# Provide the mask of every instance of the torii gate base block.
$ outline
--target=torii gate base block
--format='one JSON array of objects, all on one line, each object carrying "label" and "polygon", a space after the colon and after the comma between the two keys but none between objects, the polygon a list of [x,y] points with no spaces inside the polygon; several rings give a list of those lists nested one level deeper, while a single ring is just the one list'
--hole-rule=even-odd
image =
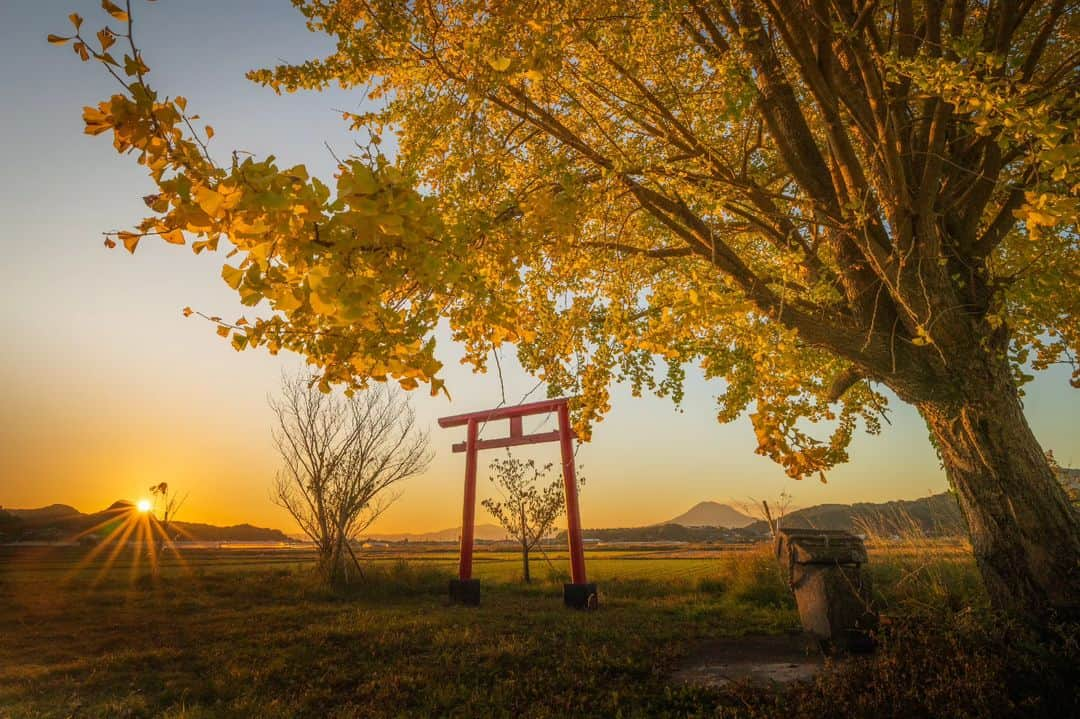
[{"label": "torii gate base block", "polygon": [[598,600],[597,587],[596,583],[564,583],[564,604],[568,607],[576,609],[596,609],[598,605]]},{"label": "torii gate base block", "polygon": [[[450,580],[449,593],[452,602],[474,606],[480,605],[480,580],[472,578],[472,559],[474,539],[478,450],[555,441],[560,444],[564,484],[571,577],[572,582],[564,584],[564,605],[578,609],[595,609],[598,603],[597,586],[586,579],[581,523],[574,463],[573,432],[570,426],[567,399],[562,398],[441,418],[437,421],[441,427],[467,426],[466,442],[453,445],[453,452],[466,452],[466,463],[462,530],[460,542],[459,578]],[[523,435],[521,419],[525,416],[557,412],[559,427],[557,431]],[[502,419],[510,420],[509,437],[479,441],[479,424]]]},{"label": "torii gate base block", "polygon": [[[598,605],[597,583],[564,583],[564,604],[568,607],[578,609],[595,609]],[[480,606],[480,584],[479,579],[449,579],[449,596],[453,603],[469,606]]]},{"label": "torii gate base block", "polygon": [[449,594],[452,602],[469,606],[479,606],[480,602],[480,584],[479,579],[451,579],[449,583]]}]

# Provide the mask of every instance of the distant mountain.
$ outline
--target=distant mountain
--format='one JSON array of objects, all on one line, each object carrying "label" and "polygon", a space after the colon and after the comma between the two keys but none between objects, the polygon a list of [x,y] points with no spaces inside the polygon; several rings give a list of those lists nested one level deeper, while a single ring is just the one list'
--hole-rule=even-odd
[{"label": "distant mountain", "polygon": [[[457,542],[461,533],[461,527],[455,527],[442,530],[424,533],[385,533],[373,532],[366,539],[378,541],[440,542]],[[500,541],[506,539],[508,535],[505,529],[500,526],[491,524],[477,524],[474,530],[474,539],[486,541]]]},{"label": "distant mountain", "polygon": [[[914,531],[931,536],[951,536],[966,533],[966,526],[955,497],[947,492],[913,500],[901,500],[882,503],[828,504],[818,505],[794,511],[784,516],[781,526],[791,528],[810,528],[848,531],[858,533],[871,532],[888,536],[899,535]],[[760,520],[746,528],[753,530],[767,530],[766,522]]]},{"label": "distant mountain", "polygon": [[[698,543],[714,542],[731,543],[753,542],[768,538],[768,528],[752,529],[757,523],[745,527],[733,529],[713,526],[685,526],[680,524],[666,523],[642,527],[589,529],[583,529],[583,539],[604,542],[675,542]],[[566,533],[563,529],[555,539],[560,543],[566,541]]]},{"label": "distant mountain", "polygon": [[0,507],[0,542],[13,540],[21,536],[24,523],[20,518]]},{"label": "distant mountain", "polygon": [[260,527],[245,523],[237,525],[223,526],[177,521],[172,524],[184,533],[185,538],[197,541],[242,542],[293,542],[292,538],[280,530]]},{"label": "distant mountain", "polygon": [[68,505],[60,504],[53,504],[45,507],[33,509],[5,509],[6,512],[24,521],[33,523],[40,522],[51,521],[59,519],[81,516],[81,513],[75,508]]},{"label": "distant mountain", "polygon": [[[862,533],[868,529],[885,536],[902,535],[914,527],[928,536],[955,536],[967,531],[954,496],[945,493],[915,500],[880,503],[826,504],[793,511],[784,517],[782,527],[836,529]],[[708,542],[735,543],[760,541],[769,537],[769,528],[764,520],[754,520],[728,506],[712,502],[704,502],[669,522],[643,527],[583,529],[584,538],[607,542]],[[720,521],[731,522],[733,514],[738,517],[738,525],[726,527],[710,523]],[[557,537],[565,542],[565,531]]]},{"label": "distant mountain", "polygon": [[[8,509],[0,510],[15,522],[0,517],[0,525],[8,528],[0,534],[4,540],[33,539],[64,541],[88,532],[99,535],[106,535],[120,525],[135,507],[129,502],[120,499],[104,510],[95,513],[85,514],[67,505],[57,504],[35,509]],[[223,527],[207,524],[177,521],[172,524],[175,529],[193,539],[201,541],[266,541],[287,542],[292,541],[280,530],[257,527],[247,524]]]},{"label": "distant mountain", "polygon": [[729,505],[711,501],[704,501],[698,503],[686,512],[674,518],[660,524],[673,524],[688,527],[710,527],[739,528],[747,526],[755,522],[755,519],[734,509]]}]

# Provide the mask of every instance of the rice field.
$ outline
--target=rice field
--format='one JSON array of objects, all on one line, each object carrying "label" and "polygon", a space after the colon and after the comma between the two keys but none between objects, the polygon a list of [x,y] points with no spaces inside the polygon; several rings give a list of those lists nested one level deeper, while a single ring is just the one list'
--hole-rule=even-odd
[{"label": "rice field", "polygon": [[[87,549],[71,547],[16,547],[0,547],[0,575],[14,572],[26,579],[61,581],[119,581],[144,575],[151,570],[151,560],[144,548],[126,547],[111,558],[105,553],[89,559]],[[693,582],[716,571],[717,561],[759,550],[741,548],[726,550],[698,551],[686,556],[678,550],[606,550],[585,552],[589,581],[632,580],[660,580],[678,582]],[[160,574],[164,576],[226,572],[281,570],[301,572],[314,566],[315,556],[310,549],[241,547],[233,549],[200,549],[163,554],[158,560]],[[440,548],[424,551],[397,551],[357,552],[362,565],[376,567],[403,562],[456,575],[458,564],[456,549]],[[513,582],[521,578],[521,557],[513,551],[481,551],[474,553],[473,574],[482,581]],[[530,563],[533,575],[541,580],[568,581],[569,563],[566,551],[533,552]]]}]

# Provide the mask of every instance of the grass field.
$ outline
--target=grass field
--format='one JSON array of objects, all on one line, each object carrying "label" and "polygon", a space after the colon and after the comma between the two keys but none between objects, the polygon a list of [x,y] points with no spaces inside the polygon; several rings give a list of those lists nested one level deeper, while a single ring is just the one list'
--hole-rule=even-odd
[{"label": "grass field", "polygon": [[670,673],[703,641],[720,637],[790,632],[799,627],[792,597],[767,551],[737,551],[685,558],[659,552],[595,552],[588,555],[589,578],[601,584],[601,609],[588,614],[560,606],[565,557],[535,563],[533,586],[520,586],[518,558],[509,554],[478,552],[475,572],[484,587],[480,608],[452,607],[444,597],[457,560],[448,552],[379,557],[366,563],[367,580],[343,592],[321,589],[311,580],[309,555],[251,550],[191,552],[179,563],[169,560],[156,578],[121,554],[107,572],[98,561],[80,568],[83,550],[7,552],[0,550],[0,717],[126,717],[627,716],[901,716],[994,716],[1019,702],[1001,680],[1007,660],[976,641],[983,619],[963,630],[964,617],[981,616],[981,598],[970,558],[943,552],[932,557],[876,555],[872,561],[880,602],[898,617],[946,612],[953,627],[884,637],[878,658],[828,671],[816,683],[784,693],[748,687],[714,691],[675,685]]}]

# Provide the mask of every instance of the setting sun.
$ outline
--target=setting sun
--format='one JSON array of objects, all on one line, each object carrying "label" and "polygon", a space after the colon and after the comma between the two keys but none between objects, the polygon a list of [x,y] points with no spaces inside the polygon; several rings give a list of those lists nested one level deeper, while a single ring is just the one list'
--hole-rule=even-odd
[{"label": "setting sun", "polygon": [[145,513],[149,512],[152,508],[152,502],[147,499],[139,499],[136,504],[136,509],[141,513]]}]

